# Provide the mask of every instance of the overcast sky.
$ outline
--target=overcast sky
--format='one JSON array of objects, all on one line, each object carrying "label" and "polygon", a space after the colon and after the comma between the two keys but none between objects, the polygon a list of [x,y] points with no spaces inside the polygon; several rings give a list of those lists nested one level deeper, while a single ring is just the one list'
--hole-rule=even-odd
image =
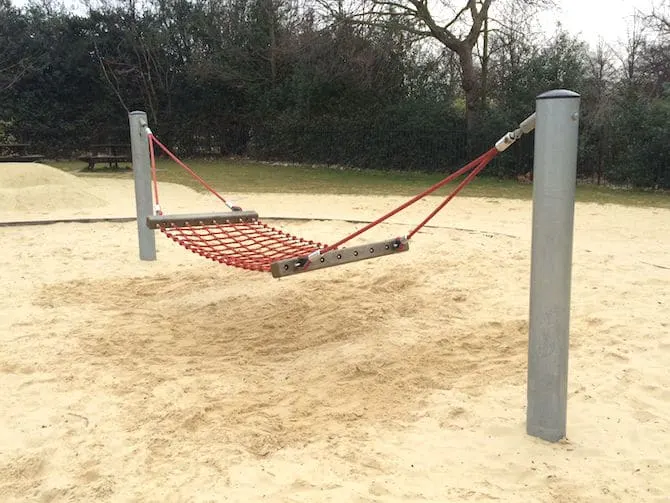
[{"label": "overcast sky", "polygon": [[[646,12],[651,10],[654,0],[556,0],[558,9],[541,14],[541,21],[545,31],[554,32],[556,21],[560,21],[564,28],[574,34],[579,34],[581,39],[594,46],[600,37],[611,44],[625,39],[627,26],[631,24],[631,18],[636,8]],[[62,2],[66,5],[81,6],[80,0],[57,0]],[[30,0],[12,0],[13,4],[19,6],[25,5]],[[429,0],[429,4],[433,2],[437,4],[437,0]],[[462,0],[453,3],[457,6]],[[655,0],[657,4],[659,0]]]},{"label": "overcast sky", "polygon": [[632,23],[632,16],[636,9],[649,13],[654,2],[650,0],[557,0],[559,11],[546,12],[541,17],[545,28],[552,31],[556,21],[560,21],[566,30],[575,34],[579,34],[581,39],[593,45],[597,43],[599,37],[611,43],[626,39],[627,29]]}]

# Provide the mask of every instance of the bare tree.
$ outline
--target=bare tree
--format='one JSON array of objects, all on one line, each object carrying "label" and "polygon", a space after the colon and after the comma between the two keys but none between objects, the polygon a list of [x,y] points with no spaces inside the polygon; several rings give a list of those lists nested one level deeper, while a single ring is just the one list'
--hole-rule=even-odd
[{"label": "bare tree", "polygon": [[[402,30],[419,38],[432,39],[457,56],[460,68],[461,86],[465,97],[467,130],[471,133],[476,127],[482,107],[487,75],[489,54],[488,37],[484,38],[480,51],[481,67],[476,64],[474,50],[480,41],[481,34],[489,32],[489,12],[494,0],[367,0],[346,5],[343,0],[319,0],[337,20],[370,26],[391,27]],[[554,4],[552,0],[510,0],[519,6]]]},{"label": "bare tree", "polygon": [[536,45],[541,32],[537,22],[537,15],[541,10],[554,6],[554,2],[550,0],[531,2],[524,0],[505,0],[494,4],[490,13],[490,17],[485,24],[481,42],[477,47],[481,68],[482,96],[485,101],[489,85],[489,67],[492,61],[499,78],[505,78],[505,71],[513,71],[519,67],[523,59],[532,56],[532,47]]},{"label": "bare tree", "polygon": [[632,21],[627,30],[627,37],[619,49],[614,51],[623,68],[625,78],[628,82],[632,83],[636,78],[644,51],[646,46],[646,32],[648,28],[644,18],[640,13],[636,12],[632,17]]},{"label": "bare tree", "polygon": [[14,8],[9,0],[0,0],[0,26],[2,26],[2,30],[0,30],[0,92],[8,89],[13,86],[28,72],[33,68],[35,56],[26,53],[26,49],[20,46],[17,40],[17,35],[24,29],[20,21],[18,11]]},{"label": "bare tree", "polygon": [[21,58],[18,62],[14,63],[3,59],[3,54],[0,54],[0,92],[1,92],[10,88],[20,80],[27,72],[31,70],[32,66],[30,58]]},{"label": "bare tree", "polygon": [[439,3],[428,0],[368,0],[347,8],[341,0],[322,0],[321,2],[337,20],[371,26],[388,27],[391,23],[395,27],[420,38],[432,38],[457,55],[461,72],[461,86],[465,95],[467,128],[470,132],[474,129],[481,106],[481,84],[473,55],[473,50],[478,41],[493,0],[463,0],[457,8],[454,2]]},{"label": "bare tree", "polygon": [[665,36],[670,36],[670,0],[663,0],[651,10],[652,12],[649,17],[659,32]]},{"label": "bare tree", "polygon": [[610,138],[611,109],[613,102],[613,84],[616,79],[616,70],[612,60],[612,52],[601,38],[587,61],[586,89],[583,94],[584,108],[588,118],[585,122],[584,129],[594,146],[592,165],[592,180],[599,185],[602,183],[606,164],[611,159]]},{"label": "bare tree", "polygon": [[138,16],[138,0],[99,0],[100,8],[89,12],[90,17],[95,15],[99,23],[114,36],[106,39],[105,44],[98,43],[95,32],[90,34],[95,56],[101,71],[102,76],[124,109],[128,110],[124,95],[124,86],[127,93],[129,83],[140,93],[152,123],[157,124],[159,120],[159,111],[162,107],[170,115],[172,104],[172,94],[175,84],[175,62],[184,59],[183,50],[185,44],[180,30],[166,23],[169,16],[169,23],[177,24],[176,14],[167,10],[172,7],[171,2],[157,1],[158,16]]}]

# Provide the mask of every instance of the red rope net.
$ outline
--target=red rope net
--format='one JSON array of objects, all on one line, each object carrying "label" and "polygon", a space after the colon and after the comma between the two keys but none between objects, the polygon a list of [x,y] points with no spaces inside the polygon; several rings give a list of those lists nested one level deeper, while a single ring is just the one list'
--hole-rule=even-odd
[{"label": "red rope net", "polygon": [[268,272],[273,262],[280,260],[308,255],[324,247],[322,244],[297,237],[258,221],[250,222],[181,227],[162,227],[161,231],[175,242],[197,254],[220,263],[250,270]]}]

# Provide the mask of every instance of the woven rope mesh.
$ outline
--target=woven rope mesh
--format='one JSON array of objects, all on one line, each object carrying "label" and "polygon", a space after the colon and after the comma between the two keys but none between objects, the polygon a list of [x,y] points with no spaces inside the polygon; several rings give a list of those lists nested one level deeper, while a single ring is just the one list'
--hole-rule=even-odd
[{"label": "woven rope mesh", "polygon": [[173,227],[165,227],[160,229],[164,234],[177,243],[197,254],[220,263],[255,271],[269,271],[272,263],[279,260],[307,255],[326,246],[310,240],[306,240],[289,234],[258,221],[253,222],[231,223],[212,225]]}]

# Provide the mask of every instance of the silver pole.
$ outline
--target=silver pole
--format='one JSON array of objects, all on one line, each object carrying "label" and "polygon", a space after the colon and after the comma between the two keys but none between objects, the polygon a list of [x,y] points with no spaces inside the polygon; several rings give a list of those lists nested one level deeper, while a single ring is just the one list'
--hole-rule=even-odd
[{"label": "silver pole", "polygon": [[148,123],[146,112],[134,111],[129,113],[133,173],[134,179],[140,259],[145,261],[156,260],[155,232],[147,226],[146,221],[147,217],[153,215],[153,201],[151,185],[151,172],[149,148],[147,134]]},{"label": "silver pole", "polygon": [[534,154],[532,234],[527,397],[527,433],[554,443],[566,436],[569,330],[574,213],[580,96],[569,90],[554,90],[539,95],[536,100],[536,124]]}]

